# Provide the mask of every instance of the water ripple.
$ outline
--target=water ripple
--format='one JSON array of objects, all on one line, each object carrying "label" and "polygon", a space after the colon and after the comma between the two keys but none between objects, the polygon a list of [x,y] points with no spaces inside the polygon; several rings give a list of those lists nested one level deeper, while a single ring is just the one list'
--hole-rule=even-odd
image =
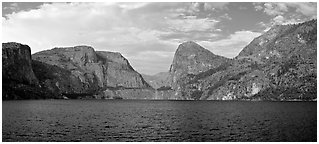
[{"label": "water ripple", "polygon": [[[61,100],[36,100],[32,101],[3,101],[3,117],[2,140],[6,142],[13,141],[71,141],[75,142],[82,141],[126,141],[130,142],[141,141],[170,141],[174,142],[179,141],[193,142],[216,141],[308,141],[316,141],[317,134],[316,103],[310,102],[235,102],[199,101],[136,101],[124,100],[120,101],[71,100],[67,101]],[[55,107],[59,105],[58,109]]]}]

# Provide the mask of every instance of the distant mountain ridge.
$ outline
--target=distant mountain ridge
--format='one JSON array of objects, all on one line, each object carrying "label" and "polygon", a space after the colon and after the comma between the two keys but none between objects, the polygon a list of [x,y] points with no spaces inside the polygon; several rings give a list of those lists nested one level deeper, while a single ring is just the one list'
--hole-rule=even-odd
[{"label": "distant mountain ridge", "polygon": [[168,79],[169,81],[169,73],[167,72],[162,72],[158,73],[154,75],[150,75],[142,74],[143,78],[154,88],[157,89],[162,87],[169,86]]}]

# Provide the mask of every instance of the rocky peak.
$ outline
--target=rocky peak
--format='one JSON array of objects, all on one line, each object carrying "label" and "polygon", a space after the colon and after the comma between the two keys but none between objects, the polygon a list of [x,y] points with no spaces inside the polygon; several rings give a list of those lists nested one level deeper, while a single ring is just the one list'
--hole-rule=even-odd
[{"label": "rocky peak", "polygon": [[192,41],[189,41],[185,42],[179,45],[175,53],[175,56],[184,56],[188,57],[188,59],[194,58],[196,56],[200,56],[200,55],[212,57],[216,57],[217,55],[214,54],[208,50],[204,48],[198,44]]},{"label": "rocky peak", "polygon": [[182,43],[178,47],[178,48],[175,53],[172,65],[171,66],[170,72],[174,72],[180,69],[182,69],[187,73],[192,74],[196,74],[200,72],[205,71],[209,69],[214,67],[224,60],[228,59],[227,58],[213,54],[213,53],[194,42],[190,41]]},{"label": "rocky peak", "polygon": [[194,42],[190,41],[183,43],[179,45],[175,53],[174,57],[173,62],[170,69],[170,77],[172,86],[175,87],[177,80],[181,77],[188,74],[197,74],[208,70],[217,67],[223,63],[229,60],[227,58],[213,54],[213,53]]},{"label": "rocky peak", "polygon": [[188,41],[186,42],[185,42],[179,45],[177,51],[181,51],[183,50],[188,51],[192,51],[196,52],[197,51],[206,50],[206,49],[202,47],[198,44],[192,41]]}]

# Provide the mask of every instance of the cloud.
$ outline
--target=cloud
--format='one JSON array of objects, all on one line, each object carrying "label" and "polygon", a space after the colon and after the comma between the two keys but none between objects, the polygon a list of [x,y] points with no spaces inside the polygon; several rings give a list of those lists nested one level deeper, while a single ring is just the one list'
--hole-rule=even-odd
[{"label": "cloud", "polygon": [[18,8],[18,3],[12,3],[12,5],[11,3],[9,7],[5,7],[4,9],[17,10]]},{"label": "cloud", "polygon": [[190,31],[207,31],[215,29],[214,26],[220,21],[214,20],[216,19],[204,18],[197,18],[193,16],[191,17],[185,17],[185,19],[171,19],[167,21],[167,23],[169,27],[169,29],[171,29],[175,31],[189,32]]},{"label": "cloud", "polygon": [[5,41],[18,41],[28,43],[33,47],[33,52],[42,50],[53,46],[54,45],[76,45],[80,43],[85,43],[95,45],[95,43],[107,43],[108,45],[113,44],[112,50],[116,50],[116,45],[132,43],[138,43],[146,41],[154,41],[159,39],[155,38],[160,35],[161,31],[157,30],[143,29],[138,24],[134,23],[134,19],[128,15],[126,15],[124,11],[130,10],[137,7],[137,3],[130,7],[128,4],[118,6],[118,5],[107,3],[56,3],[52,4],[48,4],[42,5],[40,9],[37,10],[25,11],[8,15],[9,19],[3,21],[4,32],[3,37]]},{"label": "cloud", "polygon": [[238,55],[241,50],[247,45],[255,38],[261,35],[261,33],[249,31],[237,31],[229,36],[228,38],[216,41],[198,41],[198,43],[211,51],[216,54],[230,58],[232,58]]},{"label": "cloud", "polygon": [[254,7],[256,11],[261,11],[263,8],[264,7],[260,4],[262,3],[253,3]]},{"label": "cloud", "polygon": [[[113,15],[113,11],[107,9],[103,9],[103,6],[96,4],[91,4],[72,3],[68,4],[64,3],[55,3],[53,4],[46,4],[42,5],[40,9],[37,10],[23,11],[9,15],[8,16],[8,20],[3,20],[3,37],[5,41],[15,41],[29,43],[33,47],[33,51],[37,51],[42,50],[49,47],[43,47],[46,46],[53,46],[49,43],[64,44],[74,44],[79,42],[77,39],[84,36],[80,34],[84,34],[89,35],[99,29],[107,30],[116,25],[109,22],[105,19],[101,18],[105,13],[109,20],[110,19],[114,22],[121,21],[114,16]],[[86,26],[90,25],[90,27]]]},{"label": "cloud", "polygon": [[[164,34],[160,36],[160,39],[165,40],[176,41],[174,42],[180,43],[186,41],[204,40],[209,41],[214,40],[220,37],[220,34],[218,34],[214,32],[199,31],[195,31],[193,32],[179,32],[167,34]],[[218,32],[220,30],[216,29],[214,31]]]},{"label": "cloud", "polygon": [[295,24],[299,23],[304,22],[303,20],[299,19],[292,18],[288,19],[287,19],[280,15],[276,16],[276,17],[272,19],[272,25],[284,25],[291,24]]},{"label": "cloud", "polygon": [[150,3],[144,3],[146,2],[142,3],[119,3],[119,7],[126,10],[131,10],[140,8],[145,6],[149,4]]},{"label": "cloud", "polygon": [[261,10],[263,9],[265,13],[269,15],[274,16],[282,15],[294,12],[311,18],[316,18],[317,12],[317,7],[316,3],[308,2],[297,2],[293,3],[289,2],[284,2],[280,3],[254,3],[256,11],[257,10]]},{"label": "cloud", "polygon": [[265,9],[264,7],[264,12],[268,14],[269,15],[282,15],[283,13],[288,11],[288,9],[285,3],[265,3],[264,5]]},{"label": "cloud", "polygon": [[309,2],[311,3],[287,3],[287,5],[291,7],[295,7],[296,8],[296,12],[298,12],[304,15],[312,18],[316,18],[317,14],[317,3],[313,3]]},{"label": "cloud", "polygon": [[220,18],[228,20],[232,20],[232,19],[229,15],[228,13],[223,14],[225,15],[220,16]]},{"label": "cloud", "polygon": [[214,11],[227,9],[227,5],[230,3],[226,2],[191,2],[193,3],[188,3],[186,6],[186,8],[184,12],[187,12],[189,14],[194,15],[200,12],[214,12]]},{"label": "cloud", "polygon": [[284,20],[285,20],[283,16],[279,15],[280,16],[277,16],[273,19],[276,24],[282,24]]},{"label": "cloud", "polygon": [[272,26],[277,25],[283,25],[300,23],[311,19],[316,19],[317,17],[317,7],[316,3],[306,2],[294,2],[296,3],[288,2],[284,2],[280,3],[254,3],[256,11],[262,11],[266,14],[270,16],[271,18],[269,23],[265,23],[263,22],[258,24],[258,26],[262,27],[265,31],[269,30]]},{"label": "cloud", "polygon": [[205,10],[209,10],[222,9],[220,10],[224,9],[227,9],[227,5],[230,3],[226,2],[220,2],[210,3],[206,2],[205,4],[204,2],[204,8]]}]

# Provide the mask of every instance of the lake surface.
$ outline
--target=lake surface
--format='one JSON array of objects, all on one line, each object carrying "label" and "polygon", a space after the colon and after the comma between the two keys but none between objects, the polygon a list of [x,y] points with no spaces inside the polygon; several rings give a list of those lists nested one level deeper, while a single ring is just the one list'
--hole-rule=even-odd
[{"label": "lake surface", "polygon": [[224,142],[233,141],[317,141],[317,102],[256,102],[234,101],[171,101],[125,100],[25,100],[21,101],[2,101],[2,141],[92,141],[96,142],[101,141],[193,141],[197,142],[208,141],[220,141]]}]

